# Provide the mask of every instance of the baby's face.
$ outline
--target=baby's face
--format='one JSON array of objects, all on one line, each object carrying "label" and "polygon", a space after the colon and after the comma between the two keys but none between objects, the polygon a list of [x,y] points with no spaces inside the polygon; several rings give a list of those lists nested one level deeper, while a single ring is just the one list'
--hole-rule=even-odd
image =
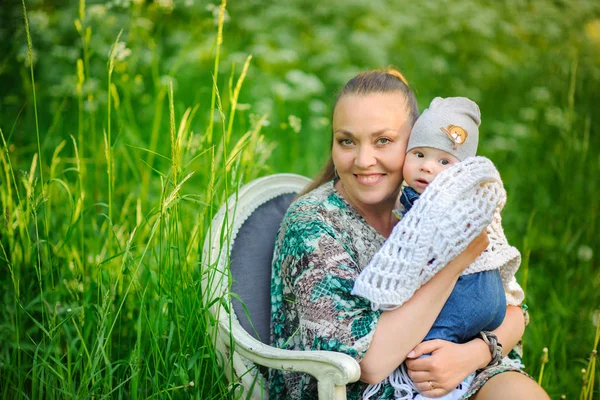
[{"label": "baby's face", "polygon": [[420,195],[439,173],[454,164],[460,162],[456,157],[444,151],[428,147],[418,147],[410,150],[406,155],[403,171],[404,181]]}]

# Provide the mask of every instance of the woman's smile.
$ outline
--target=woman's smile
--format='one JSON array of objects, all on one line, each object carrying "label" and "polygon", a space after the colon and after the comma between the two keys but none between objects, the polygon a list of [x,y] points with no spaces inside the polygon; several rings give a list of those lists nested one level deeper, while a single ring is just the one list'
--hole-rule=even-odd
[{"label": "woman's smile", "polygon": [[354,175],[359,183],[363,185],[369,186],[373,186],[379,183],[384,179],[385,175],[386,174],[354,174]]}]

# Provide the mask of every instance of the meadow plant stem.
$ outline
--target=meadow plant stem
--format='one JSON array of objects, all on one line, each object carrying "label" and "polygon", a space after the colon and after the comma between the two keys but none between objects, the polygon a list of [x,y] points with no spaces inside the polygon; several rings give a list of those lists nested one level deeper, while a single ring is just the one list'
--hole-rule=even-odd
[{"label": "meadow plant stem", "polygon": [[46,307],[44,307],[45,299],[43,284],[41,245],[37,207],[35,203],[35,189],[34,180],[35,172],[37,167],[38,153],[34,153],[29,175],[29,179],[27,183],[27,198],[28,208],[33,220],[35,239],[34,247],[36,247],[37,261],[34,265],[36,272],[42,305],[42,325],[46,324],[48,317]]},{"label": "meadow plant stem", "polygon": [[85,0],[79,0],[78,16],[79,18],[81,29],[79,33],[81,37],[83,50],[83,58],[85,69],[84,67],[85,76],[86,80],[90,78],[89,73],[90,69],[89,60],[90,55],[89,52],[89,43],[91,36],[91,27],[84,26],[85,14],[86,5]]},{"label": "meadow plant stem", "polygon": [[[169,80],[168,89],[169,121],[169,132],[171,148],[171,176],[169,179],[174,187],[178,184],[179,168],[179,146],[175,126],[175,117],[172,80]],[[167,275],[167,278],[172,277],[173,265],[172,253],[173,245],[170,241],[173,237],[173,233],[172,231],[173,225],[176,221],[176,204],[171,211],[170,216],[164,225],[164,237],[166,241],[166,249],[165,255],[166,259],[164,265],[168,267],[160,275]],[[169,183],[167,180],[166,184],[168,188]],[[163,233],[161,229],[161,238]],[[167,279],[168,282],[173,280]]]},{"label": "meadow plant stem", "polygon": [[79,242],[80,260],[79,265],[82,276],[86,273],[85,266],[86,261],[84,256],[85,254],[84,225],[84,217],[83,215],[85,208],[84,198],[85,200],[81,157],[78,149],[77,142],[73,136],[71,136],[75,154],[77,173],[77,200],[75,217],[78,221],[79,229]]},{"label": "meadow plant stem", "polygon": [[[12,264],[15,260],[13,256],[9,257],[5,248],[0,240],[0,246],[11,276],[11,280],[13,287],[13,303],[15,312],[13,325],[15,332],[15,339],[17,352],[16,359],[16,363],[17,371],[21,371],[22,366],[21,331],[22,324],[21,319],[20,294],[20,269],[17,264]],[[1,128],[0,129],[0,136],[2,139],[2,144],[3,154],[1,158],[3,162],[3,172],[5,173],[6,203],[3,212],[10,213],[6,210],[18,208],[22,205],[21,199],[10,156],[8,146]],[[14,248],[11,242],[14,241],[14,230],[11,223],[7,224],[9,236],[9,249]],[[13,207],[13,197],[11,187],[11,178],[17,199],[16,207]],[[28,225],[24,224],[28,244],[31,242]],[[23,380],[19,378],[18,382],[19,390],[22,389]],[[15,212],[11,210],[10,214]]]},{"label": "meadow plant stem", "polygon": [[[38,115],[34,73],[33,66],[33,47],[31,37],[27,12],[25,4],[25,0],[22,0],[23,11],[28,50],[28,56],[32,90],[33,105],[38,154],[40,166],[40,175],[42,194],[41,192],[42,206],[42,212],[44,216],[44,223],[46,239],[46,246],[48,249],[48,257],[47,262],[49,270],[51,288],[54,288],[53,262],[50,249],[49,226],[49,219],[46,202],[46,184],[44,179],[43,166],[43,157],[40,137],[39,120]],[[42,270],[42,253],[39,249],[42,244],[39,234],[37,237],[38,255],[38,268]],[[36,220],[36,232],[38,229]]]},{"label": "meadow plant stem", "polygon": [[89,66],[88,44],[91,33],[91,28],[84,26],[85,14],[85,0],[79,0],[78,15],[78,19],[75,20],[75,25],[80,35],[82,45],[83,59],[77,59],[77,83],[78,105],[78,138],[80,149],[80,157],[84,159],[85,153],[83,143],[83,90],[83,86],[86,80],[86,76]]},{"label": "meadow plant stem", "polygon": [[83,86],[85,82],[84,62],[79,58],[77,61],[77,83],[78,105],[78,139],[80,146],[80,155],[83,159],[84,156],[83,143],[83,133],[84,129],[83,114]]},{"label": "meadow plant stem", "polygon": [[173,94],[173,87],[172,80],[170,80],[169,83],[168,100],[169,98],[169,128],[171,143],[171,150],[172,172],[172,181],[174,186],[178,185],[179,177],[181,172],[180,151],[180,140],[179,136],[176,132],[175,119],[174,103]]},{"label": "meadow plant stem", "polygon": [[216,49],[214,66],[213,71],[213,85],[214,83],[211,99],[211,103],[209,119],[209,124],[206,132],[207,140],[209,146],[213,144],[213,133],[214,117],[216,94],[218,76],[219,68],[220,48],[223,40],[223,28],[226,4],[226,0],[222,0],[219,13],[218,28],[217,36],[216,41]]},{"label": "meadow plant stem", "polygon": [[547,347],[543,348],[541,360],[540,359],[541,367],[540,372],[538,378],[538,383],[541,387],[543,378],[544,370],[545,365],[549,362],[548,349]]},{"label": "meadow plant stem", "polygon": [[107,244],[107,253],[110,258],[111,252],[111,243],[114,238],[113,228],[112,230],[113,220],[112,206],[113,200],[113,157],[112,150],[111,121],[112,75],[115,64],[115,60],[116,56],[115,51],[123,31],[121,29],[111,49],[108,62],[108,76],[107,99],[107,129],[106,152],[107,164],[108,186],[108,206],[109,232]]},{"label": "meadow plant stem", "polygon": [[[180,291],[183,286],[183,282],[182,267],[186,264],[182,258],[183,254],[182,247],[181,228],[183,224],[179,200],[172,206],[172,216],[170,220],[171,223],[169,229],[168,236],[172,241],[168,247],[175,250],[176,252],[170,263],[170,282],[178,282],[178,285],[173,286],[171,292],[176,294],[174,297],[179,298],[178,288]],[[180,123],[179,129],[176,128],[174,102],[172,79],[169,83],[169,99],[170,121],[171,151],[172,163],[173,185],[178,186],[182,170],[182,153],[181,146],[186,131],[187,119],[190,112],[189,107],[186,111]],[[178,342],[181,343],[181,327],[180,320],[176,318]],[[181,200],[181,195],[177,193],[177,198]]]},{"label": "meadow plant stem", "polygon": [[252,55],[249,55],[246,60],[243,67],[242,72],[240,76],[237,81],[235,89],[231,98],[231,109],[230,113],[228,126],[226,134],[226,144],[229,144],[233,128],[233,124],[235,113],[237,107],[239,95],[242,85],[247,73],[250,62],[252,58]]},{"label": "meadow plant stem", "polygon": [[35,80],[33,68],[33,57],[32,55],[33,49],[28,20],[26,7],[25,4],[25,0],[22,0],[23,13],[24,17],[26,35],[27,39],[28,53],[28,57],[32,89],[33,106],[34,110],[34,116],[36,131],[36,135],[40,164],[40,175],[42,182],[42,193],[44,193],[44,185],[43,168],[41,167],[43,159],[42,156],[40,139],[39,128],[39,121],[38,116],[36,95],[35,86]]},{"label": "meadow plant stem", "polygon": [[[152,174],[154,159],[157,149],[160,130],[162,120],[163,106],[164,99],[167,93],[167,92],[162,86],[155,97],[152,128],[150,139],[150,145],[146,162],[148,167],[145,171],[142,177],[141,188],[141,198],[143,202],[147,201],[150,178]],[[159,81],[154,83],[160,86]]]},{"label": "meadow plant stem", "polygon": [[588,367],[589,378],[587,391],[589,396],[588,400],[592,400],[594,391],[594,386],[596,374],[596,369],[598,349],[598,344],[600,340],[600,310],[596,310],[596,322],[597,320],[596,331],[594,341],[594,346],[590,356],[590,361]]},{"label": "meadow plant stem", "polygon": [[[19,187],[15,176],[14,171],[11,160],[8,146],[3,133],[2,129],[0,127],[0,136],[2,139],[3,149],[5,154],[6,160],[6,165],[4,168],[8,170],[7,173],[10,172],[10,177],[12,178],[12,182],[14,186],[15,194],[17,198],[17,205],[23,205],[19,190]],[[12,199],[12,195],[9,181],[7,184],[8,198]],[[27,235],[27,239],[30,241],[31,240],[28,227],[29,226],[25,225],[25,231]],[[12,204],[12,200],[9,202]]]}]

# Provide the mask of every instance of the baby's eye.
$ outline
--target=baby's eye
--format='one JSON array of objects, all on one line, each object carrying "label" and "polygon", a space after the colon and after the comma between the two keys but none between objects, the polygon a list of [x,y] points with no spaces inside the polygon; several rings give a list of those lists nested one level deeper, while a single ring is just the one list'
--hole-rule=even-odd
[{"label": "baby's eye", "polygon": [[415,155],[419,158],[423,158],[424,156],[425,155],[421,152],[417,151],[416,153],[415,151]]},{"label": "baby's eye", "polygon": [[382,137],[377,139],[377,144],[380,145],[384,145],[390,142],[390,139],[385,137]]},{"label": "baby's eye", "polygon": [[444,165],[449,165],[450,163],[450,161],[446,159],[442,159],[438,162],[440,162],[440,164],[446,166]]}]

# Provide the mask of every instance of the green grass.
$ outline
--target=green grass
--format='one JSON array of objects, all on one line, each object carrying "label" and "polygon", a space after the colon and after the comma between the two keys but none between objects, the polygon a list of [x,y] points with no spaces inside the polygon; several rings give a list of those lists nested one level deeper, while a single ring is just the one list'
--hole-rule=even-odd
[{"label": "green grass", "polygon": [[[42,163],[38,128],[38,150],[32,154],[28,173],[17,169],[11,161],[17,157],[2,131],[2,180],[1,193],[5,219],[2,229],[2,259],[8,274],[2,281],[10,286],[4,294],[0,380],[2,397],[55,398],[123,397],[128,398],[174,397],[189,396],[220,399],[228,396],[234,387],[226,381],[210,335],[216,321],[206,311],[200,281],[205,273],[199,258],[199,249],[215,210],[238,184],[243,172],[253,176],[253,158],[244,155],[246,146],[260,138],[257,128],[245,143],[233,143],[238,153],[232,158],[222,131],[214,135],[218,144],[207,143],[206,136],[189,131],[197,107],[187,109],[182,116],[175,116],[173,83],[154,82],[169,96],[157,95],[155,109],[161,108],[163,100],[168,100],[170,151],[145,148],[122,142],[113,136],[114,115],[129,105],[111,81],[118,53],[120,33],[112,47],[106,72],[108,77],[106,119],[102,147],[90,142],[84,133],[100,115],[83,113],[81,90],[89,76],[81,58],[77,63],[78,94],[77,135],[59,143],[47,165]],[[149,187],[132,187],[128,184],[139,179]],[[30,65],[32,94],[35,98],[33,64]],[[227,119],[219,102],[217,106],[223,120]],[[239,93],[243,75],[237,87],[229,89]],[[34,100],[33,108],[37,117],[37,106]]]},{"label": "green grass", "polygon": [[481,149],[500,169],[510,198],[502,217],[509,241],[522,250],[523,262],[518,277],[525,289],[532,319],[524,338],[526,368],[554,398],[599,398],[600,376],[595,364],[599,335],[600,279],[597,260],[600,186],[600,117],[596,110],[600,100],[600,7],[592,1],[486,3],[476,0],[435,3],[336,0],[318,5],[301,0],[267,6],[257,1],[187,5],[183,2],[116,2],[93,4],[81,2],[58,9],[48,2],[34,1],[1,7],[0,42],[7,47],[0,60],[0,202],[2,209],[0,225],[0,396],[4,398],[234,398],[239,389],[226,380],[221,358],[211,340],[216,322],[207,311],[200,282],[208,274],[201,261],[201,246],[209,232],[208,227],[220,204],[244,182],[275,171],[314,175],[326,157],[330,140],[328,119],[336,88],[358,70],[396,64],[409,78],[423,106],[435,95],[468,95],[480,104],[483,116]]}]

